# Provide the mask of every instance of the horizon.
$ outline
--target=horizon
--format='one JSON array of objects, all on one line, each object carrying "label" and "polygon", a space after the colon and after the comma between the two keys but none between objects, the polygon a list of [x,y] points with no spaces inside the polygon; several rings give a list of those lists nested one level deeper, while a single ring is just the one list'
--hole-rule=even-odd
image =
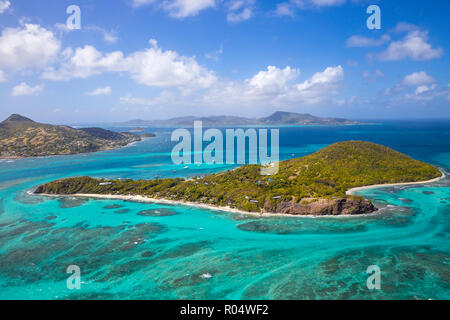
[{"label": "horizon", "polygon": [[[88,121],[84,122],[75,122],[71,123],[62,121],[63,122],[53,121],[39,120],[26,115],[14,113],[2,119],[0,119],[0,123],[15,115],[27,118],[30,120],[38,123],[56,125],[80,126],[95,125],[118,125],[123,124],[130,123],[130,125],[138,125],[133,123],[133,121],[164,121],[184,117],[200,117],[200,116],[191,115],[170,118],[164,119],[132,119],[120,121],[98,122],[95,121],[93,122]],[[407,121],[416,122],[445,122],[450,121],[450,117],[446,118],[440,117],[436,117],[432,118],[344,118],[348,120],[364,122],[374,122],[378,124],[382,124],[384,122],[409,122]],[[235,115],[226,115],[222,114],[222,115],[201,116],[201,117],[206,118],[210,117],[233,116],[240,117]],[[267,116],[272,115],[277,112],[286,112],[284,111],[276,111]],[[149,125],[145,125],[143,126],[153,127]],[[312,114],[308,115],[317,116]],[[246,116],[241,118],[247,118]],[[355,124],[358,125],[363,125],[361,124]]]},{"label": "horizon", "polygon": [[[80,29],[71,30],[66,22],[72,15],[65,13],[72,1],[48,1],[0,0],[0,96],[2,100],[1,119],[13,113],[25,114],[40,121],[73,123],[90,122],[121,122],[124,118],[154,120],[194,114],[198,116],[231,115],[246,117],[261,117],[278,110],[347,119],[450,118],[450,112],[449,43],[450,22],[445,18],[450,6],[449,1],[436,1],[423,6],[420,2],[398,1],[335,0],[324,2],[314,0],[284,1],[227,0],[160,2],[145,0],[98,1],[80,0],[75,4],[80,7]],[[374,2],[381,8],[381,29],[369,29],[366,24],[367,17],[366,8]]]}]

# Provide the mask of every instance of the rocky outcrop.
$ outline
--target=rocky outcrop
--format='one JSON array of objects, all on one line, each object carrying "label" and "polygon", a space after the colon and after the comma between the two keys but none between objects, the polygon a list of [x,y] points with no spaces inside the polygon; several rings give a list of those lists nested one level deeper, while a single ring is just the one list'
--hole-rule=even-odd
[{"label": "rocky outcrop", "polygon": [[339,198],[334,199],[305,199],[299,203],[291,202],[280,202],[276,209],[276,213],[284,214],[299,215],[326,216],[324,215],[355,215],[372,213],[378,210],[369,200],[365,199]]}]

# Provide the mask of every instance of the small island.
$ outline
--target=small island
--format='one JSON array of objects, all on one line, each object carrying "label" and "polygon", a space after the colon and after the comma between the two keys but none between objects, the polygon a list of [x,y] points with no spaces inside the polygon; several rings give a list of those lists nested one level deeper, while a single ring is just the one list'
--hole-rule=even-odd
[{"label": "small island", "polygon": [[233,170],[191,179],[173,178],[150,180],[114,180],[96,179],[89,177],[77,177],[55,181],[37,187],[35,194],[62,195],[84,195],[104,197],[145,199],[157,201],[161,200],[192,205],[197,205],[256,213],[323,216],[328,215],[356,215],[376,212],[377,208],[368,200],[345,192],[352,188],[371,185],[420,182],[441,177],[441,173],[438,168],[412,158],[387,147],[368,142],[358,141],[349,141],[336,143],[305,157],[280,162],[278,174],[263,177],[260,173],[261,165],[245,165]]},{"label": "small island", "polygon": [[79,154],[113,149],[122,147],[134,142],[141,141],[143,137],[151,137],[155,135],[150,134],[142,136],[124,132],[116,132],[99,128],[87,128],[75,129],[71,127],[62,125],[58,126],[36,122],[30,119],[13,113],[9,118],[0,123],[0,158],[15,159],[19,158]]}]

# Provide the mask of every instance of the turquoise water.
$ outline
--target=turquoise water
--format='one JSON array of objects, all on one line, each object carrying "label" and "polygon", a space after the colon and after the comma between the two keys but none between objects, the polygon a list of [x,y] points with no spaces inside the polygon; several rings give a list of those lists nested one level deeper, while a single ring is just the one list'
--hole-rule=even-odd
[{"label": "turquoise water", "polygon": [[[157,138],[149,139],[123,149],[86,155],[5,161],[0,162],[0,299],[299,299],[450,299],[450,178],[426,185],[370,189],[360,193],[374,201],[381,210],[377,215],[351,218],[263,218],[188,207],[120,201],[33,196],[26,193],[41,183],[64,177],[84,175],[112,178],[144,178],[186,176],[210,173],[230,168],[218,165],[193,165],[188,169],[172,164],[170,158],[170,131],[159,129]],[[450,170],[450,123],[392,122],[384,125],[368,126],[282,128],[280,134],[282,159],[306,155],[337,141],[357,139],[382,143],[414,157],[437,165],[445,171]],[[381,270],[381,290],[368,291],[366,268],[377,264]],[[68,265],[78,265],[81,270],[81,290],[69,290],[66,285]]]}]

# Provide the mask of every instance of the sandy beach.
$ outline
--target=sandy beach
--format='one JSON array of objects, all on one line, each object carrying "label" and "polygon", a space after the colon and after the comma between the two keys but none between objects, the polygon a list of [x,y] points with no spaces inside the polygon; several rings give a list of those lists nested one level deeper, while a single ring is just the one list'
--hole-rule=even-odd
[{"label": "sandy beach", "polygon": [[362,190],[376,188],[385,187],[398,186],[413,185],[426,184],[438,181],[445,178],[446,174],[445,173],[441,171],[442,175],[441,177],[438,177],[430,180],[417,182],[398,183],[388,184],[383,184],[373,185],[358,187],[353,188],[346,191],[347,196],[348,195],[354,195],[355,192]]}]

